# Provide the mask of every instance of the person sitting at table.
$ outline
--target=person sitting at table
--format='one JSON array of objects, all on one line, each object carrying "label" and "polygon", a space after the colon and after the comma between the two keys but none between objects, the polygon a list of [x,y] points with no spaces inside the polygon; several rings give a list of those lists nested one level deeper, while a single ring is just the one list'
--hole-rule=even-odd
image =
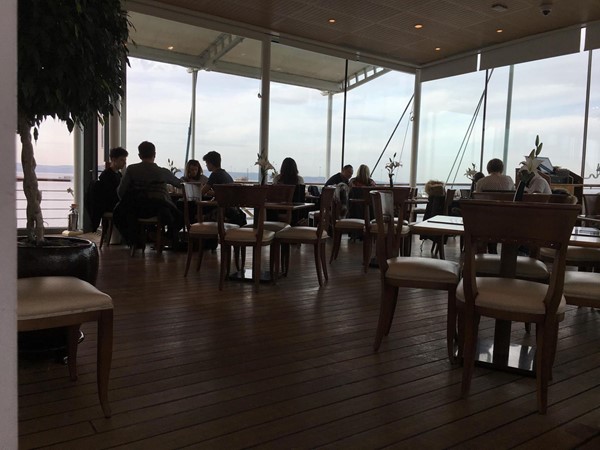
[{"label": "person sitting at table", "polygon": [[98,181],[94,182],[93,186],[90,190],[90,201],[89,206],[92,229],[95,232],[101,221],[103,214],[108,212],[112,212],[119,201],[117,190],[122,178],[121,170],[125,167],[128,154],[127,150],[121,147],[116,147],[110,150],[109,157],[110,162],[103,172],[99,176]]},{"label": "person sitting at table", "polygon": [[[282,162],[279,173],[273,179],[273,185],[280,184],[293,185],[298,186],[291,201],[295,202],[305,202],[305,191],[304,187],[305,183],[303,177],[299,175],[297,165],[294,159],[290,157],[286,157]],[[294,226],[306,223],[308,218],[308,211],[305,210],[301,211],[292,211],[291,224]],[[277,220],[277,211],[267,211],[267,220]]]},{"label": "person sitting at table", "polygon": [[356,177],[351,179],[349,184],[351,188],[356,187],[362,187],[375,186],[376,184],[374,180],[370,176],[370,170],[368,166],[363,164],[359,166]]},{"label": "person sitting at table", "polygon": [[181,181],[186,182],[193,182],[205,184],[208,179],[203,173],[201,165],[199,161],[194,159],[192,159],[187,162],[184,170],[184,174],[181,178]]},{"label": "person sitting at table", "polygon": [[335,186],[341,183],[345,183],[347,186],[353,174],[353,166],[348,164],[344,166],[340,172],[332,176],[325,182],[325,186],[329,186],[331,185]]},{"label": "person sitting at table", "polygon": [[287,157],[282,161],[279,173],[273,178],[273,184],[301,185],[305,184],[303,177],[298,174],[299,173],[296,162],[293,158]]},{"label": "person sitting at table", "polygon": [[549,184],[546,179],[541,176],[538,171],[535,171],[534,176],[530,181],[525,190],[526,193],[535,193],[548,194],[552,194],[552,190]]},{"label": "person sitting at table", "polygon": [[140,162],[129,166],[122,179],[117,191],[120,200],[114,211],[113,222],[125,239],[128,245],[141,245],[137,230],[137,219],[157,216],[162,224],[167,226],[171,239],[172,248],[177,248],[179,241],[179,231],[183,225],[183,216],[171,199],[166,185],[170,184],[176,187],[181,186],[181,182],[169,169],[160,167],[155,163],[156,149],[153,143],[144,140],[138,147]]},{"label": "person sitting at table", "polygon": [[489,175],[481,179],[476,183],[475,192],[510,190],[514,190],[515,188],[514,182],[510,176],[503,175],[504,167],[504,163],[499,158],[494,158],[489,161],[486,168]]}]

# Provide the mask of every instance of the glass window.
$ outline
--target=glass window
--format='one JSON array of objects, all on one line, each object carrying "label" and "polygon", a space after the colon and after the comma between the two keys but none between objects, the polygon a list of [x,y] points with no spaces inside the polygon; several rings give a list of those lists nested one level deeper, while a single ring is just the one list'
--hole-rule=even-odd
[{"label": "glass window", "polygon": [[584,184],[593,184],[600,185],[600,50],[593,50],[591,88],[589,109],[588,130],[584,176]]}]

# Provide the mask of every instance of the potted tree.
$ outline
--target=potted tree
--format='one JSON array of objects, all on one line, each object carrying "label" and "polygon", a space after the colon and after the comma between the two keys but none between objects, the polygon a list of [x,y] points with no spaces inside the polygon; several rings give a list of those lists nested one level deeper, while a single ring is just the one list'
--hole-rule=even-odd
[{"label": "potted tree", "polygon": [[43,218],[40,205],[41,199],[36,172],[33,139],[37,140],[39,126],[49,116],[64,121],[70,131],[93,120],[103,121],[105,117],[113,113],[116,103],[123,94],[128,51],[127,46],[129,21],[120,0],[55,0],[50,2],[34,0],[18,0],[18,117],[17,130],[22,146],[23,188],[27,201],[27,237],[20,240],[18,248],[18,277],[49,275],[73,275],[95,284],[98,265],[98,252],[93,242],[75,238],[58,238],[51,241],[44,237]]},{"label": "potted tree", "polygon": [[69,131],[92,120],[102,120],[114,112],[114,106],[122,95],[125,78],[124,66],[127,62],[127,44],[129,23],[126,12],[122,9],[120,0],[60,0],[49,2],[42,2],[35,0],[20,0],[18,15],[18,118],[17,130],[22,144],[23,189],[27,200],[27,238],[40,245],[44,239],[43,218],[40,205],[41,197],[36,176],[32,134],[37,140],[39,124],[49,116],[65,121]]}]

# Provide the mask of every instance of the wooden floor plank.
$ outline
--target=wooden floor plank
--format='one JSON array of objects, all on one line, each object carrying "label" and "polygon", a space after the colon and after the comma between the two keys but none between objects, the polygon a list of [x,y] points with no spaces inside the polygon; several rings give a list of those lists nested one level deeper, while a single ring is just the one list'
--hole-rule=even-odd
[{"label": "wooden floor plank", "polygon": [[[166,251],[159,257],[152,250],[130,257],[124,246],[102,248],[98,287],[112,296],[115,304],[114,349],[109,396],[114,417],[105,420],[97,399],[95,358],[96,330],[93,324],[83,325],[87,337],[78,349],[79,381],[70,382],[65,367],[48,361],[19,363],[19,427],[21,448],[130,448],[303,448],[446,447],[451,446],[479,448],[491,438],[500,447],[541,445],[562,448],[591,445],[596,439],[600,385],[600,314],[589,308],[569,308],[559,330],[559,342],[547,416],[536,414],[534,379],[477,368],[470,397],[459,400],[461,369],[447,362],[445,338],[446,295],[433,290],[401,289],[395,320],[378,353],[371,351],[378,317],[380,279],[376,268],[364,273],[360,264],[361,243],[343,241],[339,258],[329,266],[329,283],[318,288],[311,248],[293,248],[291,274],[274,285],[264,284],[256,295],[251,284],[227,282],[223,291],[218,290],[219,253],[206,253],[201,274],[192,270],[184,279],[185,254]],[[527,335],[520,324],[511,331],[514,342],[533,343],[535,334]],[[482,319],[480,337],[493,336],[493,321]],[[458,259],[457,243],[450,239],[447,257]],[[419,254],[419,242],[416,237],[412,253]],[[424,254],[429,256],[429,243],[425,243]]]}]

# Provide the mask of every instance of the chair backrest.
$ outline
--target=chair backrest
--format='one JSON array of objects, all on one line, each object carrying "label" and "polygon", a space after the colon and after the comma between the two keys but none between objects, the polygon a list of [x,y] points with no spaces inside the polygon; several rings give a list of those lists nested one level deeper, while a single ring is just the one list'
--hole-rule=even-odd
[{"label": "chair backrest", "polygon": [[394,194],[388,190],[371,190],[370,195],[372,202],[374,214],[378,230],[377,237],[377,255],[378,263],[381,273],[384,274],[388,269],[387,259],[398,256],[400,246],[402,226],[393,227],[396,207],[395,209],[394,200]]},{"label": "chair backrest", "polygon": [[184,214],[184,223],[187,230],[189,231],[190,224],[199,219],[196,217],[190,217],[190,211],[189,202],[194,202],[202,199],[202,193],[201,193],[204,183],[190,182],[182,182],[183,188]]},{"label": "chair backrest", "polygon": [[584,194],[583,197],[584,213],[589,216],[592,215],[600,215],[600,194]]},{"label": "chair backrest", "polygon": [[324,187],[321,192],[320,198],[319,219],[317,226],[317,234],[319,238],[323,235],[323,231],[327,231],[331,222],[331,218],[333,206],[333,202],[334,196],[336,189],[332,186],[328,187]]},{"label": "chair backrest", "polygon": [[[474,192],[471,197],[476,200],[490,200],[505,201],[512,202],[514,199],[515,191],[500,191],[494,192],[490,191],[488,192]],[[522,202],[537,203],[548,203],[552,195],[553,194],[529,193],[524,193]]]},{"label": "chair backrest", "polygon": [[[474,299],[477,294],[475,256],[480,245],[492,242],[498,242],[503,244],[501,276],[515,278],[517,247],[520,244],[537,247],[547,247],[553,249],[555,254],[550,282],[545,301],[547,312],[556,312],[561,299],[564,277],[566,250],[578,212],[577,205],[464,200],[461,205],[464,226],[465,256],[463,275],[466,299]],[[513,249],[511,254],[508,249]]]},{"label": "chair backrest", "polygon": [[333,188],[335,189],[333,201],[332,214],[332,219],[334,222],[341,218],[345,218],[348,211],[349,199],[349,195],[350,187],[345,183],[339,183]]},{"label": "chair backrest", "polygon": [[254,218],[253,226],[257,231],[257,236],[262,236],[262,232],[264,227],[265,213],[265,203],[267,198],[269,186],[265,185],[251,185],[253,186],[231,184],[213,185],[214,191],[219,210],[218,219],[220,237],[223,237],[225,232],[224,226],[227,210],[245,207],[250,208],[254,208],[256,212]]},{"label": "chair backrest", "polygon": [[455,195],[456,191],[455,189],[447,189],[446,192],[444,207],[444,215],[450,215],[450,211],[452,203],[454,200]]},{"label": "chair backrest", "polygon": [[[292,203],[297,186],[293,185],[277,184],[268,185],[267,197],[266,201],[276,203]],[[292,210],[288,210],[283,213],[278,212],[274,213],[274,217],[266,220],[276,220],[285,222],[290,224],[292,219]]]}]

